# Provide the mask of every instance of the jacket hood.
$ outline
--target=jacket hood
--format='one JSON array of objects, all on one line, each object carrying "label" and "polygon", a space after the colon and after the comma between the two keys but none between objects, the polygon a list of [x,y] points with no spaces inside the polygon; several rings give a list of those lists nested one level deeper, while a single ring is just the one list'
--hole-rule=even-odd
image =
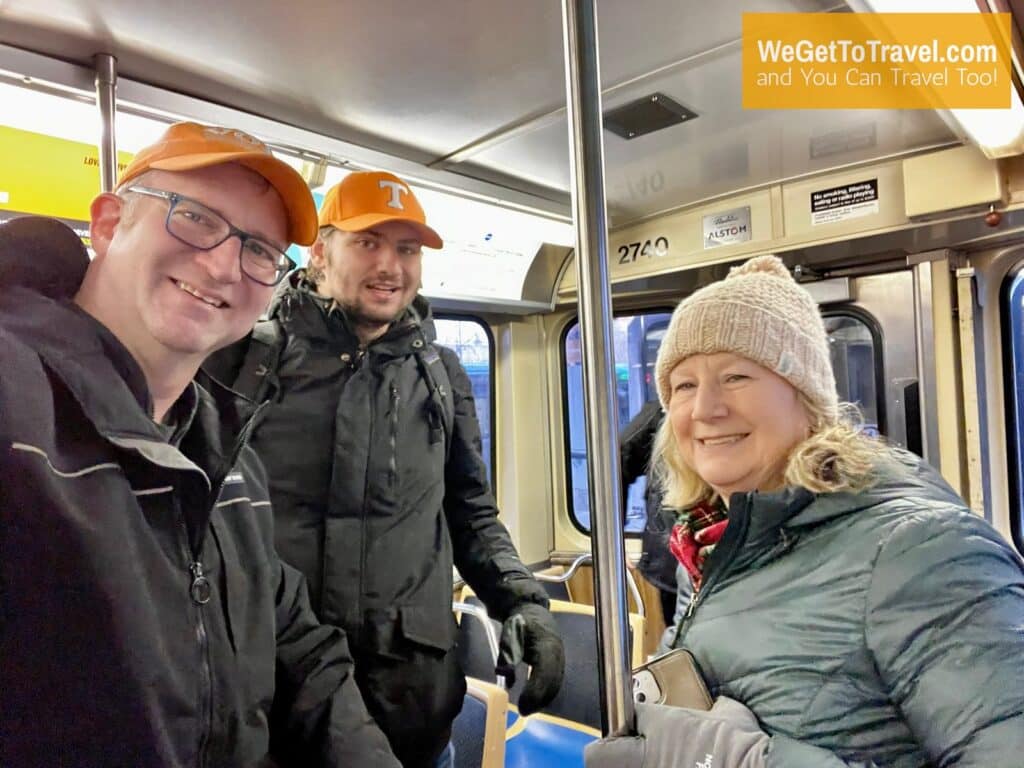
[{"label": "jacket hood", "polygon": [[876,465],[874,470],[876,481],[869,487],[859,492],[843,492],[818,496],[815,503],[789,521],[790,526],[815,524],[821,521],[869,508],[894,498],[900,498],[941,501],[962,505],[963,501],[935,469],[918,456],[901,449],[889,449]]},{"label": "jacket hood", "polygon": [[[307,279],[307,272],[305,267],[292,272],[278,285],[267,311],[267,318],[277,319],[284,323],[299,323],[304,333],[311,335],[330,335],[334,329],[330,327],[332,321],[336,319],[350,336],[355,337],[351,324],[344,310],[331,298],[318,294],[312,282]],[[429,302],[418,293],[412,302],[398,319],[394,321],[383,335],[374,341],[374,345],[402,338],[418,329],[427,343],[436,340],[436,331]]]},{"label": "jacket hood", "polygon": [[313,288],[313,284],[307,280],[307,269],[299,268],[288,274],[285,279],[280,282],[275,289],[265,314],[268,319],[278,316],[283,302],[288,298],[300,291],[310,294],[313,299],[320,298]]},{"label": "jacket hood", "polygon": [[[152,402],[142,369],[129,352],[109,329],[68,299],[56,300],[23,286],[16,286],[6,290],[0,300],[0,314],[5,329],[10,331],[32,348],[57,372],[86,408],[102,411],[90,415],[96,417],[98,423],[118,425],[114,429],[125,428],[124,420],[117,415],[125,409],[126,399],[130,398],[147,413],[152,413]],[[103,391],[109,395],[103,403],[95,402],[88,392]]]},{"label": "jacket hood", "polygon": [[734,494],[730,501],[730,507],[735,508],[749,500],[749,523],[751,539],[771,538],[779,527],[790,529],[815,525],[872,507],[895,498],[939,500],[962,505],[962,500],[937,471],[919,457],[904,450],[887,448],[881,454],[873,470],[873,483],[862,491],[815,494],[803,488],[789,487],[777,492],[766,493]]},{"label": "jacket hood", "polygon": [[[19,286],[0,295],[0,318],[3,328],[35,351],[73,397],[86,417],[100,434],[121,444],[140,439],[152,444],[163,445],[167,442],[152,419],[153,403],[143,371],[130,353],[104,325],[69,300],[58,301]],[[237,456],[254,414],[250,403],[216,382],[205,382],[206,389],[193,383],[194,395],[204,405],[197,410],[203,450],[193,452],[195,462],[212,478],[218,477],[229,467],[228,456]],[[175,463],[176,449],[168,453],[159,451],[168,461]],[[200,433],[191,428],[185,440]]]},{"label": "jacket hood", "polygon": [[[3,327],[36,351],[72,393],[96,428],[103,434],[132,435],[163,443],[163,437],[149,418],[142,417],[138,409],[151,418],[154,407],[144,373],[134,357],[111,330],[73,302],[89,264],[89,256],[77,234],[57,220],[40,217],[25,217],[0,225],[0,304]],[[221,417],[218,424],[203,425],[228,451],[235,435],[240,433],[250,410],[233,392],[212,382],[198,396],[214,405]]]}]

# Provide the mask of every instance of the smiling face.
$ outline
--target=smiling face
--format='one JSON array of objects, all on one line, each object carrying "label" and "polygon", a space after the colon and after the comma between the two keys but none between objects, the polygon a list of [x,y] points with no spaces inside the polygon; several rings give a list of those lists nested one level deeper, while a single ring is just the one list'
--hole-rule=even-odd
[{"label": "smiling face", "polygon": [[[206,252],[183,243],[166,231],[169,201],[125,192],[123,197],[111,194],[100,195],[92,205],[92,244],[96,254],[77,302],[109,328],[139,360],[185,361],[199,363],[212,352],[241,338],[250,330],[271,296],[274,288],[258,284],[241,273],[239,261],[240,242],[235,236]],[[144,186],[190,197],[216,211],[236,227],[286,248],[286,213],[278,193],[256,173],[232,163],[185,172],[148,171],[145,175]]]},{"label": "smiling face", "polygon": [[810,422],[797,390],[777,374],[747,359],[731,353],[693,355],[680,362],[670,373],[669,417],[681,459],[727,502],[731,493],[775,489],[781,485],[787,459],[792,449],[809,435]]},{"label": "smiling face", "polygon": [[422,242],[418,229],[403,221],[386,221],[364,231],[350,232],[336,229],[318,239],[311,252],[311,263],[323,276],[317,287],[318,293],[333,298],[344,309],[361,341],[365,343],[383,334],[391,323],[399,317],[412,302],[420,286],[422,270]]}]

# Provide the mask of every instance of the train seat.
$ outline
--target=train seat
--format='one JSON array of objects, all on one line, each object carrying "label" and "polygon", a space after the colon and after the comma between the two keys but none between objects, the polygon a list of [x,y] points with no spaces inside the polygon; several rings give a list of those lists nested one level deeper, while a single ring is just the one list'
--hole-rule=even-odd
[{"label": "train seat", "polygon": [[[598,676],[599,660],[597,648],[597,628],[595,611],[592,606],[552,600],[551,609],[560,630],[565,648],[566,663],[565,680],[557,696],[543,711],[548,714],[595,728],[601,728],[601,703]],[[631,666],[635,668],[643,663],[644,618],[632,612],[629,616],[629,648]]]},{"label": "train seat", "polygon": [[21,216],[0,224],[0,286],[22,285],[54,298],[67,298],[77,293],[89,263],[88,253],[80,238],[70,227],[55,219],[38,216]]},{"label": "train seat", "polygon": [[542,713],[524,718],[510,709],[508,727],[506,731],[505,768],[584,768],[583,756],[586,745],[600,738],[602,733],[597,729]]},{"label": "train seat", "polygon": [[452,725],[452,740],[455,751],[455,768],[503,768],[505,757],[505,732],[508,713],[508,693],[495,684],[468,677],[463,708]]},{"label": "train seat", "polygon": [[550,599],[554,599],[568,601],[572,600],[569,590],[568,583],[568,577],[562,578],[563,574],[548,574],[539,572],[534,574],[537,579],[541,584]]},{"label": "train seat", "polygon": [[[565,680],[560,692],[542,712],[595,728],[601,728],[596,619],[594,607],[565,601],[551,600],[550,607],[565,644],[566,666]],[[455,604],[454,609],[460,616],[457,643],[458,658],[466,674],[504,686],[505,681],[493,672],[498,659],[501,625],[488,617],[481,602],[468,590],[463,592],[464,602]],[[629,613],[629,642],[631,666],[635,668],[644,662],[643,642],[645,619],[637,614]],[[517,668],[515,683],[508,692],[510,702],[516,702],[528,675],[524,664]]]}]

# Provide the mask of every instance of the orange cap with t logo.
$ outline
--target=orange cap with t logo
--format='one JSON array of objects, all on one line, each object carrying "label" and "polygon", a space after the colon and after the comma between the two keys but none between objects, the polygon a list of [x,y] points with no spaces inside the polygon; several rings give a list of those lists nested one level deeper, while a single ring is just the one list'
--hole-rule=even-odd
[{"label": "orange cap with t logo", "polygon": [[119,187],[151,169],[178,172],[198,169],[231,162],[247,167],[261,176],[277,191],[285,207],[288,220],[288,237],[290,241],[302,245],[310,245],[316,240],[317,228],[316,207],[308,187],[301,175],[287,164],[274,156],[266,144],[241,130],[202,125],[191,121],[172,124],[155,143],[139,151],[122,173],[119,182]]},{"label": "orange cap with t logo", "polygon": [[319,226],[332,226],[348,232],[359,232],[388,221],[406,221],[419,231],[423,244],[432,248],[440,248],[444,246],[441,237],[427,225],[424,211],[409,186],[395,175],[385,172],[360,171],[351,173],[327,192],[319,213]]}]

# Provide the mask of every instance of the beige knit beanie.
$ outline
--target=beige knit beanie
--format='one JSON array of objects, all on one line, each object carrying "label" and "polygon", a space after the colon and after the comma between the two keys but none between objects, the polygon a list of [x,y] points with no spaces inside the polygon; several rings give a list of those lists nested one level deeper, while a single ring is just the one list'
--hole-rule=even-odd
[{"label": "beige knit beanie", "polygon": [[780,259],[772,254],[754,258],[731,270],[725,279],[704,287],[682,301],[675,310],[660,347],[656,364],[656,377],[661,405],[667,409],[670,397],[669,375],[680,361],[694,354],[735,353],[766,367],[785,379],[825,412],[830,422],[838,419],[838,398],[824,323],[816,303],[807,291],[796,283]]}]

